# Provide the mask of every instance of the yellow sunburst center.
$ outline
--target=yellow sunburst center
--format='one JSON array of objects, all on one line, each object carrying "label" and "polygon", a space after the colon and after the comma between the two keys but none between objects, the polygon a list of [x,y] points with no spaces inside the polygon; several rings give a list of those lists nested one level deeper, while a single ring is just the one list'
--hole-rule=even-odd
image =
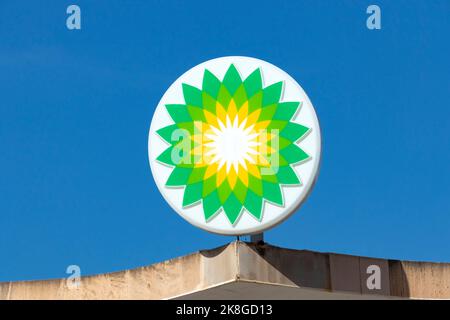
[{"label": "yellow sunburst center", "polygon": [[247,162],[254,164],[256,163],[256,157],[258,153],[257,148],[260,144],[258,140],[259,133],[253,130],[254,126],[245,127],[245,120],[238,124],[238,119],[236,116],[233,122],[227,116],[225,125],[220,120],[218,128],[212,127],[211,133],[206,133],[205,137],[207,141],[204,144],[206,151],[205,156],[212,158],[210,164],[217,163],[219,171],[226,164],[226,171],[228,174],[232,166],[237,173],[239,170],[239,164],[247,171]]},{"label": "yellow sunburst center", "polygon": [[271,133],[265,130],[270,121],[258,121],[261,111],[259,109],[249,114],[247,101],[238,110],[234,101],[232,99],[226,109],[217,101],[215,114],[204,109],[206,123],[200,123],[196,124],[196,133],[192,139],[198,144],[192,151],[193,155],[197,156],[196,166],[201,167],[206,166],[204,180],[217,173],[217,187],[227,178],[232,188],[233,188],[238,178],[248,187],[248,175],[250,174],[259,179],[261,178],[260,172],[258,167],[269,166],[266,156],[273,151],[266,143],[273,137]]}]

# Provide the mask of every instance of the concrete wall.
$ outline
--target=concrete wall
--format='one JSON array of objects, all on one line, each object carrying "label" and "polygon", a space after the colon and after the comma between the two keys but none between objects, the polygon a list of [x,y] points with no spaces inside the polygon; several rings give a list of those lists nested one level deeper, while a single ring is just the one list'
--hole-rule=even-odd
[{"label": "concrete wall", "polygon": [[[202,251],[149,266],[119,272],[86,277],[82,277],[80,289],[71,289],[67,286],[66,279],[39,281],[9,282],[0,283],[0,299],[159,299],[178,298],[206,290],[226,290],[225,284],[244,283],[261,284],[258,298],[264,298],[264,291],[268,284],[280,288],[288,288],[294,298],[296,289],[314,290],[314,297],[321,297],[320,292],[333,293],[337,299],[341,293],[349,293],[344,297],[369,297],[373,295],[379,298],[427,298],[450,299],[450,264],[399,261],[378,259],[280,248],[268,245],[258,245],[239,242],[235,242],[215,249]],[[379,288],[372,288],[366,284],[372,273],[366,271],[376,265],[380,273]],[[268,292],[267,299],[274,299],[273,294]]]}]

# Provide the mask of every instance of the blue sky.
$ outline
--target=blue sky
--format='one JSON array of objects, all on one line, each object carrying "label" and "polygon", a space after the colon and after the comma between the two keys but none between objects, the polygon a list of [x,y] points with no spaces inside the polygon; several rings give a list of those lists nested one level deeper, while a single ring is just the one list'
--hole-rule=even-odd
[{"label": "blue sky", "polygon": [[[450,262],[450,147],[450,60],[450,2],[446,0],[426,1],[260,1],[253,3],[238,1],[217,2],[177,1],[108,1],[74,1],[82,10],[82,30],[70,31],[65,26],[67,1],[1,1],[0,9],[0,281],[63,277],[68,264],[80,265],[82,274],[102,273],[146,265],[195,251],[225,244],[235,238],[210,234],[191,226],[171,210],[157,190],[152,178],[147,157],[148,130],[155,107],[168,86],[188,69],[205,60],[228,55],[246,55],[269,61],[292,75],[303,87],[314,104],[321,122],[323,138],[323,157],[319,179],[309,199],[299,211],[281,225],[266,233],[266,241],[276,246],[388,258]],[[374,3],[382,8],[382,30],[371,31],[366,28],[366,7]]]}]

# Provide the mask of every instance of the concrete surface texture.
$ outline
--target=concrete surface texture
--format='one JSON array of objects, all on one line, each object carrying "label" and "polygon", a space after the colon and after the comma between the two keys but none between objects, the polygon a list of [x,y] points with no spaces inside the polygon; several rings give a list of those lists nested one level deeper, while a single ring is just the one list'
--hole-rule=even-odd
[{"label": "concrete surface texture", "polygon": [[256,244],[241,242],[234,242],[212,250],[206,250],[152,265],[119,272],[83,277],[78,288],[74,288],[66,279],[35,281],[7,282],[0,283],[0,299],[242,299],[400,299],[404,298],[423,299],[450,299],[450,264],[388,260],[281,248],[265,244]]}]

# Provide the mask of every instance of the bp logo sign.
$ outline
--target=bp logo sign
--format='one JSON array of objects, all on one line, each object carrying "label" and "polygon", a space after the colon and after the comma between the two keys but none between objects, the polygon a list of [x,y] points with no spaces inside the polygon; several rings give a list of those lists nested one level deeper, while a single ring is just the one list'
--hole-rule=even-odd
[{"label": "bp logo sign", "polygon": [[306,198],[317,176],[321,150],[320,129],[314,108],[300,85],[286,73],[265,61],[246,57],[224,57],[205,62],[189,70],[173,83],[162,98],[156,109],[150,129],[148,146],[150,166],[158,188],[166,200],[175,211],[192,224],[211,232],[230,235],[249,234],[260,232],[279,223],[295,211]]}]

